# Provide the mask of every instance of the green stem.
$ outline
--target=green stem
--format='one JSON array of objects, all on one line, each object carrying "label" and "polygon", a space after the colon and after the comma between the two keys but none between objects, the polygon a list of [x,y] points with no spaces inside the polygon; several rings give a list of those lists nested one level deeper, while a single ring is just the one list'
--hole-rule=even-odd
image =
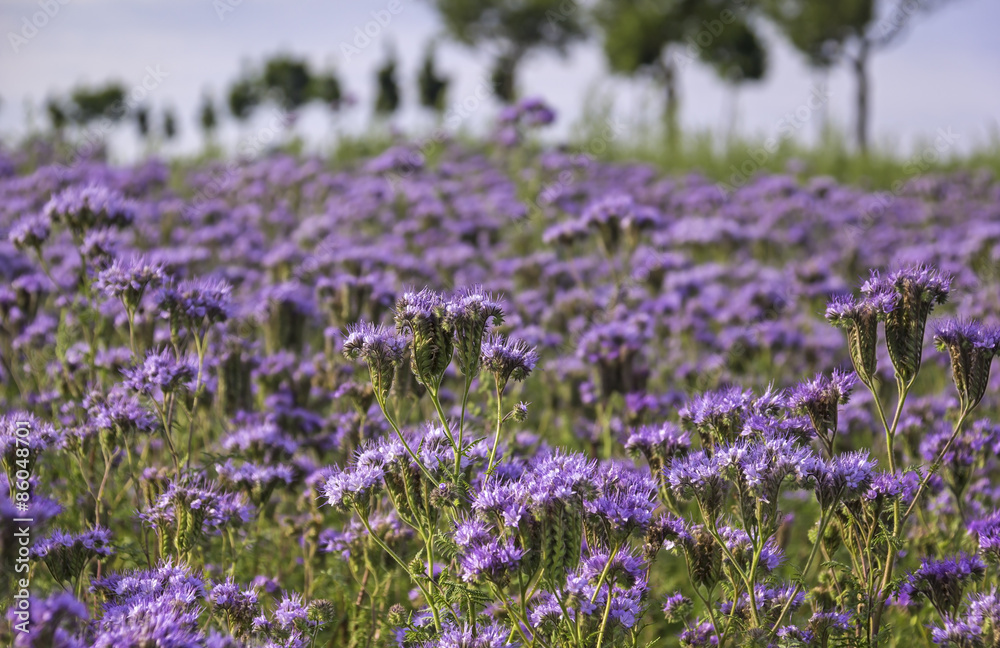
[{"label": "green stem", "polygon": [[[836,508],[838,502],[835,502],[830,506],[829,511],[821,514],[820,524],[816,539],[801,573],[802,580],[804,580],[816,556],[827,526],[833,516],[833,512]],[[772,635],[776,633],[789,610],[793,601],[797,595],[801,586],[801,583],[796,583],[791,594],[782,609],[771,630]]]},{"label": "green stem", "polygon": [[493,442],[489,457],[487,472],[487,476],[492,475],[495,467],[495,459],[500,437],[501,429],[503,421],[502,404],[502,397],[504,389],[500,385],[499,380],[495,378],[495,393],[497,401],[497,413],[495,433]]},{"label": "green stem", "polygon": [[416,578],[410,571],[407,564],[380,538],[375,533],[371,527],[366,516],[362,514],[359,508],[354,507],[369,535],[380,547],[384,551],[390,555],[416,585],[421,592],[430,607],[436,630],[440,633],[441,627],[440,616],[436,606],[420,579]]},{"label": "green stem", "polygon": [[458,435],[458,445],[456,450],[455,465],[456,484],[458,484],[461,471],[461,459],[463,450],[464,434],[464,427],[466,415],[468,399],[472,381],[471,376],[466,375],[462,401],[460,421]]}]

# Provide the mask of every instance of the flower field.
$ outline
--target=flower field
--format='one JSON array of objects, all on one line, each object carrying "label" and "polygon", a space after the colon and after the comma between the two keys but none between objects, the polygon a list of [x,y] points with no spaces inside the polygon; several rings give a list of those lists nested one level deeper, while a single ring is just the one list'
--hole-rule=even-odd
[{"label": "flower field", "polygon": [[7,611],[0,639],[28,647],[314,646],[463,648],[548,647],[1000,645],[1000,523],[998,383],[989,368],[1000,344],[1000,181],[978,172],[916,177],[894,192],[872,193],[822,177],[760,175],[728,194],[699,174],[666,176],[649,166],[607,162],[523,143],[515,124],[538,118],[532,108],[512,117],[501,146],[399,144],[373,156],[336,164],[320,158],[274,155],[244,164],[44,164],[10,152],[0,159],[0,600]]}]

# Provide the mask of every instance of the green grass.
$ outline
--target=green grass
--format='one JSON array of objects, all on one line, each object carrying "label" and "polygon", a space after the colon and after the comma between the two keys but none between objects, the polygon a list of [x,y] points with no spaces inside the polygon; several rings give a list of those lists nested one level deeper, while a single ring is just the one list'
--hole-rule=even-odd
[{"label": "green grass", "polygon": [[626,124],[625,132],[608,137],[608,105],[595,102],[596,108],[590,109],[572,129],[571,145],[574,150],[591,153],[610,161],[637,161],[652,164],[669,173],[700,172],[715,181],[732,185],[758,173],[793,173],[800,176],[830,176],[841,182],[872,189],[888,189],[900,181],[905,182],[928,174],[985,169],[1000,177],[1000,130],[994,130],[986,140],[975,144],[971,151],[961,152],[936,134],[918,140],[910,152],[905,153],[885,143],[873,145],[866,155],[857,152],[850,135],[834,127],[828,128],[816,144],[806,144],[794,135],[786,137],[745,136],[728,137],[712,131],[685,131],[672,144],[663,123],[657,121],[641,120]]}]

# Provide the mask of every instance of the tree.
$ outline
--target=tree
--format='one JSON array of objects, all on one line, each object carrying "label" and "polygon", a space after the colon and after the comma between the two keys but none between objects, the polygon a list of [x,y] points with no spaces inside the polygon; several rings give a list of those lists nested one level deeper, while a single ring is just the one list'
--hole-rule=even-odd
[{"label": "tree", "polygon": [[786,37],[806,58],[809,64],[816,69],[827,70],[839,63],[847,62],[855,77],[855,120],[854,125],[856,145],[861,152],[867,152],[869,141],[870,89],[869,60],[872,53],[886,48],[898,41],[907,30],[917,12],[928,12],[945,4],[949,0],[909,0],[889,7],[890,3],[877,0],[839,0],[835,3],[824,0],[764,0],[765,11]]},{"label": "tree", "polygon": [[217,118],[215,106],[210,96],[206,94],[202,99],[201,105],[199,109],[199,123],[207,141],[211,141],[214,137],[214,134],[217,127]]},{"label": "tree", "polygon": [[178,134],[177,120],[174,112],[171,108],[164,109],[163,118],[163,133],[165,141],[172,141]]},{"label": "tree", "polygon": [[426,50],[424,58],[418,77],[418,83],[420,99],[420,105],[440,113],[444,111],[446,100],[447,88],[449,84],[449,78],[440,76],[436,69],[435,58],[435,47],[431,44]]},{"label": "tree", "polygon": [[134,113],[138,132],[141,139],[146,140],[149,136],[149,109],[145,106],[138,106]]},{"label": "tree", "polygon": [[66,126],[69,120],[67,109],[61,101],[50,97],[45,101],[45,109],[52,127],[57,135],[62,133]]},{"label": "tree", "polygon": [[375,106],[376,113],[382,115],[390,115],[398,109],[400,102],[400,93],[396,75],[397,62],[394,54],[390,54],[386,61],[378,70],[376,76],[378,89]]},{"label": "tree", "polygon": [[313,77],[312,82],[311,96],[323,103],[329,109],[335,112],[340,109],[344,98],[341,83],[335,72],[331,70],[327,72],[319,74]]},{"label": "tree", "polygon": [[487,45],[495,48],[492,72],[493,90],[497,97],[508,104],[516,98],[517,70],[527,55],[536,50],[551,49],[563,55],[572,42],[584,37],[582,11],[573,0],[433,0],[449,34],[463,44],[480,47]]},{"label": "tree", "polygon": [[666,96],[665,119],[671,144],[676,144],[678,131],[677,116],[679,108],[678,78],[681,67],[694,59],[707,63],[726,81],[734,84],[763,78],[766,71],[766,51],[748,16],[749,0],[667,0],[660,2],[645,0],[600,0],[593,13],[596,22],[603,32],[603,49],[609,65],[613,71],[628,75],[647,75],[663,85]]},{"label": "tree", "polygon": [[312,76],[308,63],[304,60],[284,55],[277,55],[266,62],[260,81],[264,91],[272,95],[286,112],[293,112],[312,99]]},{"label": "tree", "polygon": [[238,121],[244,121],[248,119],[261,101],[261,92],[256,79],[246,73],[230,86],[227,97],[227,101],[230,112]]},{"label": "tree", "polygon": [[96,88],[79,87],[70,92],[69,117],[74,123],[85,125],[99,118],[106,118],[113,122],[119,121],[126,115],[125,92],[120,84],[114,83],[109,83],[104,86]]}]

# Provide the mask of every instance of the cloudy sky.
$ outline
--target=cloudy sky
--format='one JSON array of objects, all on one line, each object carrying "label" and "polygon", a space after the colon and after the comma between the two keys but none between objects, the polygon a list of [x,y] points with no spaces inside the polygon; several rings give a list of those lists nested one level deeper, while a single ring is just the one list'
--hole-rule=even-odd
[{"label": "cloudy sky", "polygon": [[[147,100],[156,109],[171,105],[180,114],[182,140],[173,147],[178,151],[195,151],[199,140],[193,118],[203,92],[221,97],[227,83],[245,67],[274,52],[286,52],[306,57],[317,67],[333,67],[360,103],[335,123],[317,110],[304,115],[298,127],[316,147],[329,142],[336,132],[362,132],[370,123],[374,73],[391,46],[400,54],[405,109],[395,123],[410,132],[428,128],[431,120],[414,106],[415,72],[427,42],[440,38],[439,65],[454,81],[449,95],[454,108],[473,97],[484,79],[488,55],[446,42],[428,0],[399,0],[399,13],[388,15],[389,0],[5,0],[0,3],[0,136],[8,138],[23,130],[32,110],[44,97],[66,91],[74,85],[116,79],[131,89],[145,82],[152,87]],[[873,94],[872,132],[877,143],[907,152],[945,131],[957,134],[961,150],[1000,136],[1000,3],[996,0],[955,0],[937,13],[919,20],[899,44],[877,55],[872,64]],[[660,93],[646,82],[616,78],[607,72],[599,47],[592,43],[576,47],[565,60],[543,52],[527,62],[520,83],[523,94],[543,96],[558,109],[560,124],[549,137],[563,138],[586,110],[613,104],[615,116],[626,121],[653,118],[662,108]],[[780,39],[773,38],[768,80],[740,91],[737,99],[739,131],[763,137],[778,134],[782,119],[806,103],[819,80]],[[697,64],[684,68],[681,81],[682,123],[689,128],[726,130],[733,110],[733,93]],[[853,83],[845,70],[837,70],[828,80],[830,118],[846,127],[852,118]],[[462,114],[462,127],[482,130],[497,108],[485,102]],[[229,124],[223,136],[231,144],[247,132]],[[805,139],[814,134],[819,120],[813,118],[796,133]],[[366,28],[375,35],[368,44],[356,36]],[[48,2],[52,16],[45,21],[36,16]],[[118,134],[128,149],[129,133]],[[378,14],[385,26],[373,22]]]}]

